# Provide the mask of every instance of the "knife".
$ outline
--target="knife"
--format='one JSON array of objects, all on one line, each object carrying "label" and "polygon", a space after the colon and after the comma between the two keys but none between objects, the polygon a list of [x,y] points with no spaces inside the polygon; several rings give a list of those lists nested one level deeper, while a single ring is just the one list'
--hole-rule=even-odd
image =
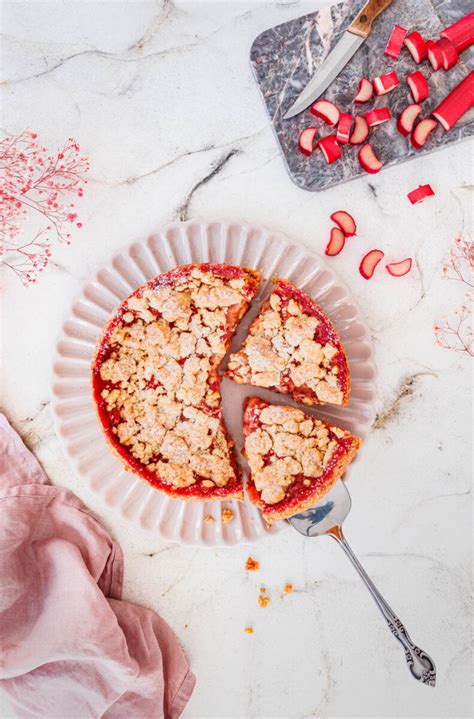
[{"label": "knife", "polygon": [[301,93],[296,101],[286,113],[282,119],[289,119],[303,111],[319,97],[339,74],[370,33],[372,29],[372,23],[381,12],[392,4],[393,0],[369,0],[364,6],[350,26],[346,30],[329,55]]}]

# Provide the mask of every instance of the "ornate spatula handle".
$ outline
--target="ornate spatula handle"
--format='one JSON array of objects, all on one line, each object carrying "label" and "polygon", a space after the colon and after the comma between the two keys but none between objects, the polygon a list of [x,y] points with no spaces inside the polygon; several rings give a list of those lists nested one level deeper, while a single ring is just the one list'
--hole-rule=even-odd
[{"label": "ornate spatula handle", "polygon": [[335,539],[344,550],[367,587],[384,617],[391,631],[403,647],[408,668],[415,679],[430,686],[435,686],[436,676],[436,670],[434,662],[428,654],[413,643],[405,627],[387,603],[369,577],[353,552],[343,534],[341,527],[333,527],[327,533]]}]

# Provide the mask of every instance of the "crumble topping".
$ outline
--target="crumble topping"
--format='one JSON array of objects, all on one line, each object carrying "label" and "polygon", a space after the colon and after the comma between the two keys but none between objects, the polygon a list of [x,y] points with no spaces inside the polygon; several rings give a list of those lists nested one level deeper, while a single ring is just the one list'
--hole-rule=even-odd
[{"label": "crumble topping", "polygon": [[232,510],[228,509],[223,509],[221,513],[222,521],[223,524],[227,524],[231,522],[234,518],[234,514]]},{"label": "crumble topping", "polygon": [[247,571],[255,571],[259,569],[260,565],[258,561],[249,556],[247,559],[245,567],[246,572]]},{"label": "crumble topping", "polygon": [[293,585],[290,583],[288,583],[284,585],[284,589],[283,587],[285,593],[292,593],[293,591]]},{"label": "crumble topping", "polygon": [[343,430],[327,425],[323,422],[308,416],[300,410],[289,406],[263,406],[256,416],[262,426],[250,431],[245,440],[245,451],[255,487],[260,493],[261,499],[267,504],[275,504],[285,499],[289,487],[295,480],[296,475],[304,475],[303,483],[308,487],[311,483],[310,479],[322,476],[337,445],[337,441],[331,438],[331,434],[339,439],[350,434]]},{"label": "crumble topping", "polygon": [[[337,404],[342,404],[344,397],[338,378],[339,368],[332,362],[339,353],[339,348],[330,343],[322,344],[315,340],[316,331],[319,324],[318,318],[305,312],[301,304],[293,299],[286,301],[274,290],[270,295],[268,304],[250,326],[249,334],[241,350],[229,358],[228,375],[238,383],[247,383],[264,387],[273,387],[283,392],[288,392],[295,388],[309,388],[319,402]],[[312,403],[310,397],[301,399],[304,403]]]},{"label": "crumble topping", "polygon": [[254,629],[251,627],[245,627],[244,630],[245,633],[250,634],[254,634]]},{"label": "crumble topping", "polygon": [[99,366],[99,375],[104,387],[101,392],[107,414],[113,419],[112,431],[119,443],[126,446],[131,455],[162,481],[176,488],[185,488],[197,483],[204,488],[222,487],[235,478],[228,443],[220,416],[220,396],[217,383],[217,366],[225,353],[230,321],[253,296],[253,291],[245,277],[227,279],[195,267],[172,278],[173,284],[147,286],[124,302],[106,338],[105,345],[109,354]]},{"label": "crumble topping", "polygon": [[268,605],[270,601],[270,597],[262,595],[259,595],[258,600],[259,605],[263,608],[266,608]]}]

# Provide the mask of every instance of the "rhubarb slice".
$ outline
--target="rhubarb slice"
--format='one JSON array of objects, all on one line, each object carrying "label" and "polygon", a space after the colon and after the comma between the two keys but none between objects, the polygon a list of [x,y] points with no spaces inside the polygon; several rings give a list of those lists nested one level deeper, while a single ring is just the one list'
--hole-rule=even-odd
[{"label": "rhubarb slice", "polygon": [[353,118],[352,114],[346,113],[340,113],[339,123],[338,124],[336,136],[336,140],[341,143],[346,144],[349,142],[350,133],[352,124]]},{"label": "rhubarb slice", "polygon": [[379,108],[376,108],[366,113],[365,118],[369,127],[373,127],[386,122],[392,118],[391,113],[389,107],[383,107]]},{"label": "rhubarb slice", "polygon": [[437,43],[430,40],[427,43],[427,51],[428,59],[434,71],[438,71],[443,65],[443,53]]},{"label": "rhubarb slice", "polygon": [[386,47],[384,51],[384,54],[396,59],[398,58],[405,38],[407,34],[407,30],[401,26],[395,24],[390,36]]},{"label": "rhubarb slice", "polygon": [[401,277],[409,273],[412,267],[412,258],[407,258],[403,260],[395,263],[387,264],[385,267],[389,274],[396,277]]},{"label": "rhubarb slice", "polygon": [[345,244],[345,235],[343,231],[339,228],[332,228],[329,241],[325,249],[325,254],[329,256],[335,256],[339,254],[343,248]]},{"label": "rhubarb slice", "polygon": [[428,184],[426,185],[420,186],[414,190],[409,192],[407,196],[411,203],[413,205],[421,202],[425,199],[430,196],[434,196],[435,194],[430,185]]},{"label": "rhubarb slice", "polygon": [[351,236],[355,235],[356,231],[356,224],[354,219],[348,212],[344,211],[337,211],[330,215],[331,219],[339,226],[346,236]]},{"label": "rhubarb slice", "polygon": [[415,103],[420,103],[424,101],[429,95],[429,89],[427,81],[425,77],[421,71],[417,71],[407,76],[407,83],[409,87]]},{"label": "rhubarb slice", "polygon": [[337,160],[341,157],[341,149],[336,139],[333,135],[331,135],[326,137],[319,140],[318,145],[322,152],[327,164],[331,164]]},{"label": "rhubarb slice", "polygon": [[313,127],[309,127],[302,130],[299,136],[298,142],[298,146],[301,152],[309,157],[313,153],[316,144],[315,142],[315,138],[317,134],[317,128]]},{"label": "rhubarb slice", "polygon": [[352,133],[350,137],[350,143],[355,145],[363,143],[367,139],[369,132],[369,127],[366,120],[364,116],[356,116],[354,120],[354,128]]},{"label": "rhubarb slice", "polygon": [[450,26],[444,29],[440,32],[440,36],[449,40],[456,49],[458,53],[462,52],[473,44],[474,44],[474,12],[472,12]]},{"label": "rhubarb slice", "polygon": [[471,71],[467,77],[436,107],[432,114],[440,123],[446,131],[449,131],[456,123],[474,104],[474,71]]},{"label": "rhubarb slice", "polygon": [[411,104],[405,108],[400,115],[397,121],[397,129],[402,135],[407,136],[412,132],[414,124],[416,120],[422,111],[421,105],[415,104]]},{"label": "rhubarb slice", "polygon": [[310,109],[310,112],[317,117],[323,120],[327,125],[333,126],[337,124],[340,115],[339,111],[335,105],[331,102],[324,100],[319,100],[314,103]]},{"label": "rhubarb slice", "polygon": [[380,96],[389,93],[399,85],[399,81],[395,71],[390,71],[392,72],[374,78],[373,83],[376,95]]},{"label": "rhubarb slice", "polygon": [[424,146],[428,138],[431,133],[437,126],[437,121],[427,118],[420,121],[416,126],[414,130],[411,135],[411,142],[412,146],[418,149]]},{"label": "rhubarb slice", "polygon": [[382,163],[377,157],[370,143],[366,143],[368,144],[363,145],[359,151],[358,156],[359,162],[362,168],[367,172],[371,174],[375,174],[379,172],[382,168]]},{"label": "rhubarb slice", "polygon": [[294,407],[275,405],[256,397],[250,397],[244,401],[243,431],[245,442],[245,453],[250,471],[246,489],[250,501],[259,508],[265,521],[270,524],[302,512],[314,506],[331,488],[344,473],[360,448],[361,440],[345,430],[316,418]]},{"label": "rhubarb slice", "polygon": [[360,273],[365,279],[369,280],[373,275],[377,266],[384,256],[384,254],[381,250],[375,249],[368,252],[363,258],[360,264],[359,269]]},{"label": "rhubarb slice", "polygon": [[362,78],[360,81],[357,95],[354,99],[354,102],[359,103],[363,103],[368,102],[371,98],[373,94],[373,86],[371,82],[366,78]]},{"label": "rhubarb slice", "polygon": [[426,43],[423,38],[419,32],[415,31],[406,36],[404,43],[405,46],[408,50],[417,64],[423,61],[427,56],[427,48]]},{"label": "rhubarb slice", "polygon": [[443,67],[445,71],[450,69],[457,64],[458,60],[458,53],[454,45],[447,39],[447,38],[443,37],[436,43],[438,48],[441,52],[443,56]]}]

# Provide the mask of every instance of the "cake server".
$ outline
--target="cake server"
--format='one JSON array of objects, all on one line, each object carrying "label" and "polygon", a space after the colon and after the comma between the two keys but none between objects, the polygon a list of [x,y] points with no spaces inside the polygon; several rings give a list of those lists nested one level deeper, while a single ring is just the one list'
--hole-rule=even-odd
[{"label": "cake server", "polygon": [[415,679],[430,686],[435,686],[436,674],[435,664],[428,654],[414,644],[404,626],[377,589],[354,554],[343,534],[342,525],[351,508],[351,497],[341,478],[326,495],[312,508],[289,519],[289,523],[303,536],[312,537],[327,535],[333,537],[343,549],[372,595],[390,630],[403,647],[408,668]]},{"label": "cake server", "polygon": [[393,0],[369,0],[364,6],[352,23],[347,29],[318,70],[313,76],[290,109],[286,113],[283,119],[288,119],[303,111],[319,97],[339,74],[371,32],[373,21],[382,11],[392,4]]}]

